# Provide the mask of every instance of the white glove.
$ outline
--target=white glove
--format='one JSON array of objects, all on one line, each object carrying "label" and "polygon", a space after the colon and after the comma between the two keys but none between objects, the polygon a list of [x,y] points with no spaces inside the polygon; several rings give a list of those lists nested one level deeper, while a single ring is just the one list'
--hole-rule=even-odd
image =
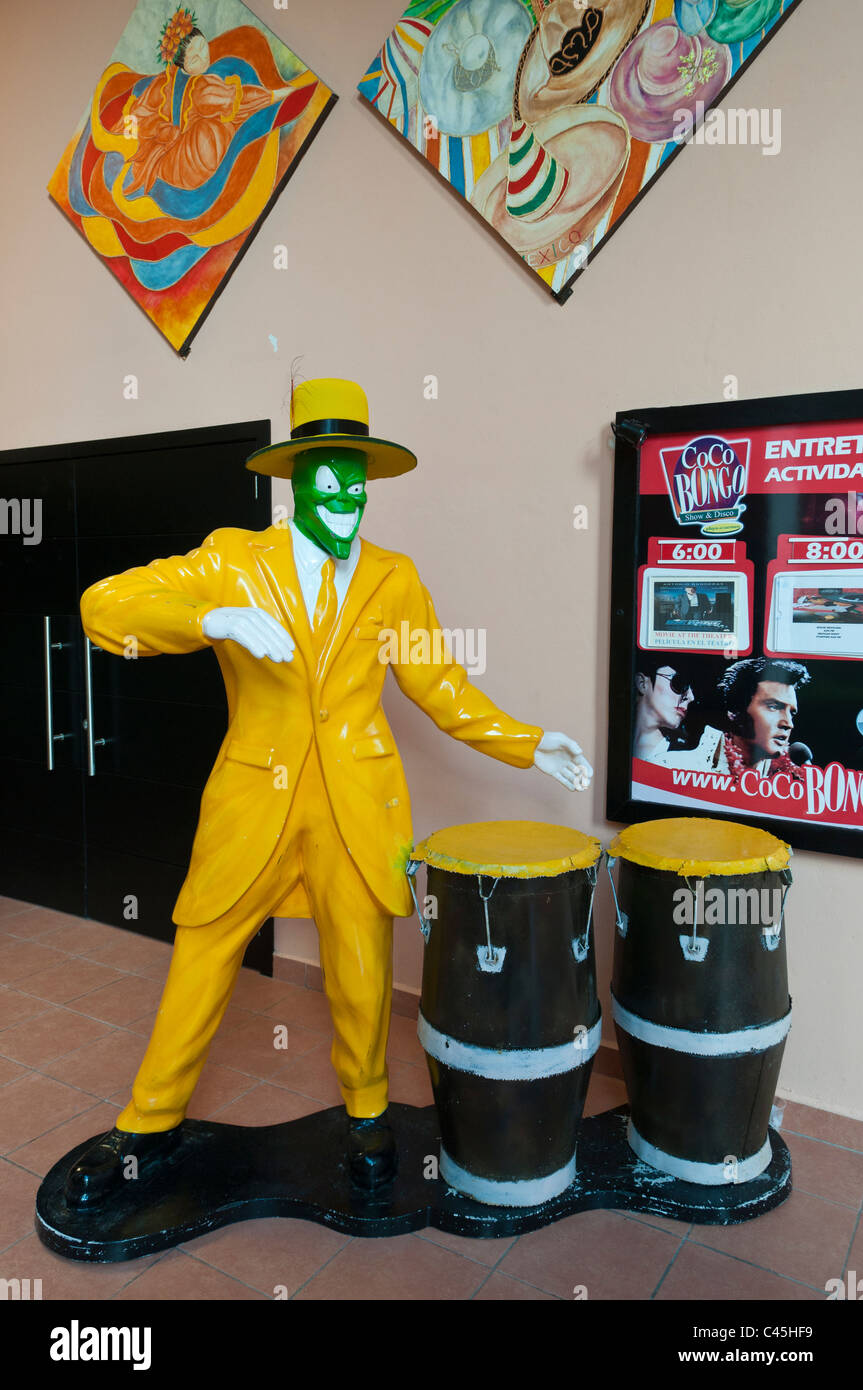
[{"label": "white glove", "polygon": [[593,774],[593,769],[584,756],[578,744],[566,735],[558,732],[546,732],[542,737],[535,750],[534,765],[542,771],[553,777],[569,790],[585,791],[589,788]]},{"label": "white glove", "polygon": [[202,632],[212,640],[232,640],[245,648],[258,659],[267,657],[274,662],[288,662],[293,659],[295,644],[287,630],[268,612],[254,607],[221,607],[207,612],[202,623]]}]

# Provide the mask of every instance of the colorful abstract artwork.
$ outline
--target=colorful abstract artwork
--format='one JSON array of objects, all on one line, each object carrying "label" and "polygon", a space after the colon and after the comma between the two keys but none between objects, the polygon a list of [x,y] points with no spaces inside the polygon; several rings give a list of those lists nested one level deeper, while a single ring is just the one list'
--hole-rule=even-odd
[{"label": "colorful abstract artwork", "polygon": [[203,0],[178,8],[165,0],[140,0],[47,187],[53,199],[176,350],[185,357],[191,341],[336,99],[330,89],[238,0]]},{"label": "colorful abstract artwork", "polygon": [[[690,138],[699,139],[706,115],[801,0],[412,0],[359,84],[360,93],[473,207],[563,302],[577,277],[623,217]],[[746,131],[762,114],[746,112]]]}]

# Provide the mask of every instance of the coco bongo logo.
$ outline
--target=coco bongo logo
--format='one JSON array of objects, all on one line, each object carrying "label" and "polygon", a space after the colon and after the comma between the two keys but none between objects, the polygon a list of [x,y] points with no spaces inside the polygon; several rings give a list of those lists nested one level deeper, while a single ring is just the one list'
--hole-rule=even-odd
[{"label": "coco bongo logo", "polygon": [[760,777],[753,769],[747,769],[741,777],[740,790],[743,795],[795,801],[799,802],[809,816],[817,817],[827,815],[845,814],[857,822],[863,810],[863,774],[847,769],[840,763],[830,763],[825,770],[808,763],[803,769],[804,781],[796,781],[783,774],[778,774],[771,778]]},{"label": "coco bongo logo", "polygon": [[746,509],[742,501],[747,492],[751,443],[748,439],[732,440],[707,435],[692,440],[683,447],[663,448],[660,452],[663,470],[675,517],[679,525],[699,525],[703,535],[730,535],[742,531],[740,515]]},{"label": "coco bongo logo", "polygon": [[[782,771],[765,777],[754,768],[745,768],[736,787],[727,773],[670,769],[670,779],[666,782],[667,773],[651,770],[651,774],[659,779],[657,785],[703,797],[704,791],[721,792],[725,809],[737,808],[779,817],[801,816],[838,825],[863,829],[863,772],[851,770],[835,761],[823,769],[808,762],[801,768],[802,778],[795,778]],[[760,803],[757,810],[751,803],[755,798]]]}]

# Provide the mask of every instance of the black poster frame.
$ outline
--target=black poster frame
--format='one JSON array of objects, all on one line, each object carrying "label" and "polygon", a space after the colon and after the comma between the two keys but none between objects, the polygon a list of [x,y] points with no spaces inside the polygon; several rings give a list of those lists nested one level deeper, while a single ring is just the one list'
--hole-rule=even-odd
[{"label": "black poster frame", "polygon": [[[863,417],[863,390],[842,390],[663,408],[659,407],[618,412],[612,427],[615,435],[609,681],[609,723],[606,801],[606,818],[613,823],[629,823],[699,814],[695,801],[690,808],[631,797],[634,732],[633,707],[637,641],[637,580],[643,528],[638,482],[642,444],[648,436],[690,432],[694,435],[785,425],[820,424]],[[751,815],[735,808],[723,813],[712,806],[702,813],[713,819],[723,819],[756,826],[788,842],[794,848],[863,859],[863,831],[793,819]]]}]

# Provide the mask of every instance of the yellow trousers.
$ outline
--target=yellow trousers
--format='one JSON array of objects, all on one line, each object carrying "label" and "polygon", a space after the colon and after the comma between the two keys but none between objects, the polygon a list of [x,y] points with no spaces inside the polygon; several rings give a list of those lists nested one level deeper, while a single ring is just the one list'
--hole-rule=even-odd
[{"label": "yellow trousers", "polygon": [[392,918],[372,895],[348,853],[333,818],[314,744],[305,762],[289,817],[268,864],[234,907],[210,924],[177,928],[172,959],[156,1022],[128,1104],[116,1122],[119,1129],[132,1132],[156,1132],[171,1129],[182,1121],[206,1059],[207,1052],[229,1002],[247,946],[265,919],[276,912],[300,880],[304,885],[319,934],[322,971],[335,1031],[331,1057],[349,1115],[375,1117],[387,1107],[386,1051],[392,992]]}]

